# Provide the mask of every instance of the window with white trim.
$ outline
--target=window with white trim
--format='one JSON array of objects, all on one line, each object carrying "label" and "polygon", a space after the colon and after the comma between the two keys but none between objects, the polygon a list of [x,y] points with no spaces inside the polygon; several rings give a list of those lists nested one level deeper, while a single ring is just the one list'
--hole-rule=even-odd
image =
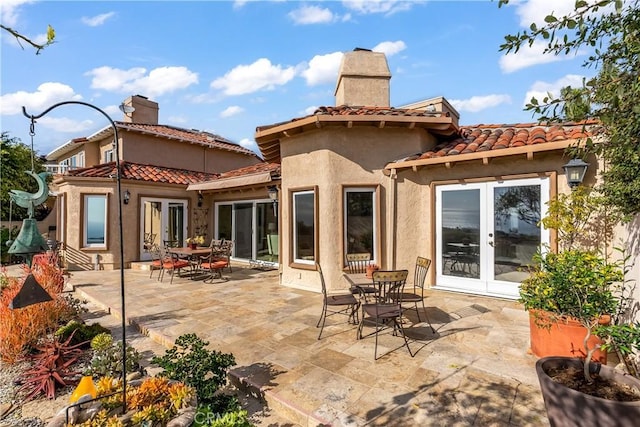
[{"label": "window with white trim", "polygon": [[378,259],[376,252],[377,231],[375,226],[376,222],[376,189],[363,187],[355,188],[344,188],[344,197],[343,201],[344,205],[344,237],[346,241],[344,243],[345,253],[370,253],[373,261]]},{"label": "window with white trim", "polygon": [[294,262],[305,264],[312,264],[316,261],[315,246],[316,248],[315,235],[316,228],[315,219],[315,190],[309,190],[307,191],[292,192],[293,204],[293,222],[292,226],[293,234],[293,254]]},{"label": "window with white trim", "polygon": [[83,247],[106,247],[107,223],[107,219],[106,215],[107,209],[107,195],[84,195]]},{"label": "window with white trim", "polygon": [[115,161],[115,153],[114,149],[109,149],[104,152],[104,163]]}]

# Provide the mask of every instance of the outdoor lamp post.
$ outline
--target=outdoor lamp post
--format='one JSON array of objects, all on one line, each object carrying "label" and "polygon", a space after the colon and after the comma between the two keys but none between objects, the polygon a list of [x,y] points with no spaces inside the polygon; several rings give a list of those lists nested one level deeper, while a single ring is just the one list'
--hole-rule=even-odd
[{"label": "outdoor lamp post", "polygon": [[583,182],[584,177],[589,164],[578,158],[572,158],[567,164],[563,165],[568,184],[572,189]]},{"label": "outdoor lamp post", "polygon": [[[106,117],[113,129],[114,135],[115,162],[116,164],[116,186],[118,210],[118,220],[120,251],[120,277],[122,342],[122,373],[123,389],[122,393],[123,405],[123,415],[127,410],[126,394],[127,390],[126,377],[127,377],[126,366],[127,361],[126,344],[126,327],[125,304],[124,269],[123,225],[122,220],[122,216],[123,210],[122,206],[123,202],[123,194],[121,188],[121,172],[119,150],[119,146],[118,129],[114,122],[106,112],[92,104],[81,101],[65,101],[53,105],[38,115],[29,115],[24,106],[22,107],[23,115],[31,120],[32,123],[44,116],[59,106],[68,105],[83,105],[97,111]],[[133,107],[121,105],[120,109],[125,112],[133,112]]]}]

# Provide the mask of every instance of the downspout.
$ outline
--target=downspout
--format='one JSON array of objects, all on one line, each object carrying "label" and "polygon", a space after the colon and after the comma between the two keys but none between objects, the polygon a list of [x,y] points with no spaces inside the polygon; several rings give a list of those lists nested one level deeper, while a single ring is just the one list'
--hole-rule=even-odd
[{"label": "downspout", "polygon": [[389,269],[394,270],[396,269],[396,255],[397,251],[396,246],[397,223],[396,219],[397,215],[397,172],[395,168],[392,168],[389,175],[389,196],[387,199],[387,210],[388,214],[387,221],[387,231],[389,244],[387,246],[387,258],[389,261]]}]

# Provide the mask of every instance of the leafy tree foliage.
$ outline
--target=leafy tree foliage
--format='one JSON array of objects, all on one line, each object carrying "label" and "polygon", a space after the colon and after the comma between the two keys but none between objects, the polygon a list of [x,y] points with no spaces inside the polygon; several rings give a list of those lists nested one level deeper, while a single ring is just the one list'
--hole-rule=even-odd
[{"label": "leafy tree foliage", "polygon": [[[567,120],[598,119],[602,125],[602,133],[588,139],[582,147],[572,147],[571,154],[582,156],[593,154],[600,157],[606,164],[602,172],[603,183],[598,187],[609,206],[618,207],[625,214],[640,214],[640,130],[640,60],[640,7],[637,0],[611,0],[591,1],[577,0],[573,12],[563,16],[548,15],[542,27],[532,23],[528,30],[505,36],[505,43],[500,46],[501,51],[514,53],[526,45],[531,46],[535,41],[547,43],[543,54],[552,55],[568,55],[588,50],[590,54],[582,66],[595,70],[595,77],[584,80],[581,88],[564,88],[558,97],[549,94],[541,100],[533,98],[525,109],[539,115],[539,120],[545,122],[559,122]],[[500,0],[499,5],[507,4],[509,0]]]},{"label": "leafy tree foliage", "polygon": [[[9,192],[12,188],[30,192],[36,192],[39,186],[35,180],[24,172],[32,169],[32,152],[30,147],[21,142],[19,138],[12,137],[6,132],[2,132],[0,139],[0,154],[1,158],[0,177],[0,216],[2,220],[9,221],[10,201]],[[27,210],[18,206],[14,203],[12,207],[11,219],[15,221],[20,221],[28,217]],[[40,172],[44,170],[44,166],[45,159],[34,152],[33,163],[33,168],[35,172]],[[37,207],[34,215],[36,219],[42,219],[48,212],[48,208],[44,205]]]}]

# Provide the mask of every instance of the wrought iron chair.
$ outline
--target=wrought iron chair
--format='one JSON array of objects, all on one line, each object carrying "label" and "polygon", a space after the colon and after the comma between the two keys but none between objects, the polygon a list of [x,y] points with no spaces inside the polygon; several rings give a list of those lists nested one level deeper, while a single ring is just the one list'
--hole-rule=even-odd
[{"label": "wrought iron chair", "polygon": [[158,279],[159,281],[162,275],[163,265],[163,256],[161,248],[157,244],[154,244],[149,248],[149,252],[151,257],[150,270],[150,274],[149,278],[152,278],[153,272],[156,270],[160,270],[157,281]]},{"label": "wrought iron chair", "polygon": [[321,315],[317,323],[316,327],[320,327],[320,331],[317,339],[320,341],[327,317],[338,314],[348,316],[348,322],[355,324],[357,323],[357,316],[360,303],[352,293],[332,294],[328,294],[324,277],[320,265],[316,262],[316,268],[319,274],[322,288],[323,300],[323,305]]},{"label": "wrought iron chair", "polygon": [[222,274],[222,270],[228,266],[228,260],[216,245],[211,245],[211,251],[209,255],[200,258],[198,267],[201,272],[205,272],[209,275],[204,280],[205,284],[211,282],[215,279],[223,279]]},{"label": "wrought iron chair", "polygon": [[402,324],[402,308],[399,302],[400,295],[403,291],[408,274],[408,270],[402,270],[384,271],[381,270],[373,272],[373,282],[375,287],[379,290],[371,302],[366,302],[361,305],[362,309],[362,315],[358,329],[358,340],[363,338],[362,332],[365,321],[374,323],[375,327],[374,331],[365,336],[375,335],[374,359],[378,361],[378,336],[387,329],[391,329],[394,336],[400,333],[404,341],[404,344],[412,357],[414,356],[408,343]]},{"label": "wrought iron chair", "polygon": [[169,253],[162,249],[161,248],[162,269],[160,281],[163,281],[165,271],[169,271],[171,275],[170,283],[172,283],[174,276],[177,272],[178,276],[182,270],[186,268],[191,268],[191,264],[188,260],[178,257],[178,255]]},{"label": "wrought iron chair", "polygon": [[[424,302],[424,286],[428,270],[432,260],[418,256],[416,262],[414,277],[413,289],[409,292],[403,292],[399,295],[401,304],[403,311],[412,310],[416,312],[419,322],[421,322],[420,311],[418,307],[419,301],[422,305],[422,310],[429,325],[434,334],[435,330],[432,325],[428,316]],[[413,303],[415,307],[406,307],[405,303]]]},{"label": "wrought iron chair", "polygon": [[[366,274],[367,268],[371,262],[371,253],[348,253],[346,257],[348,269],[350,274]],[[373,286],[359,285],[350,287],[351,292],[362,296],[365,301],[367,297],[375,294],[378,290]]]}]

